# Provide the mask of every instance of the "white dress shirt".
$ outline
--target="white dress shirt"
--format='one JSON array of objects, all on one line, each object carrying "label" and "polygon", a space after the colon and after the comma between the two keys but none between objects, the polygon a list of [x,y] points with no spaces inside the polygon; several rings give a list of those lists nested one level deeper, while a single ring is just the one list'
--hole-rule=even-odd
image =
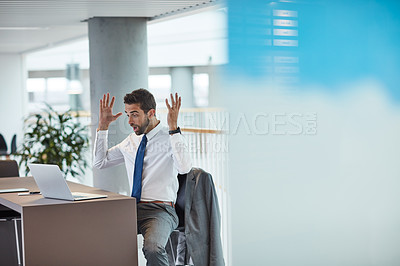
[{"label": "white dress shirt", "polygon": [[[192,169],[191,161],[187,146],[182,135],[178,134],[169,135],[168,128],[162,126],[161,122],[146,135],[148,139],[143,164],[141,201],[164,201],[175,202],[178,188],[178,184],[177,173],[186,174]],[[130,194],[132,190],[134,167],[137,149],[142,139],[143,135],[138,136],[132,132],[127,138],[117,145],[108,150],[108,130],[96,132],[96,138],[94,148],[94,167],[99,169],[117,165],[125,162],[130,188]]]}]

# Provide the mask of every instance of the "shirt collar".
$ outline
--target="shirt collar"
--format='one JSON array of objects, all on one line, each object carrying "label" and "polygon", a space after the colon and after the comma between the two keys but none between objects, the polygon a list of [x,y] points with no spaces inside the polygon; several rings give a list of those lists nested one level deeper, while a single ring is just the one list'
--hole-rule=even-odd
[{"label": "shirt collar", "polygon": [[149,140],[153,138],[162,128],[161,122],[159,122],[157,126],[152,129],[151,131],[146,134],[147,139]]}]

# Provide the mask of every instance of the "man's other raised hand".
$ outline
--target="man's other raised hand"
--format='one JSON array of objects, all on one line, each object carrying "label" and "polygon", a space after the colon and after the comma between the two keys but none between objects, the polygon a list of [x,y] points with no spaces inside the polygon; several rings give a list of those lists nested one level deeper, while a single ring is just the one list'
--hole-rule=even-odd
[{"label": "man's other raised hand", "polygon": [[168,99],[165,99],[166,105],[168,109],[167,122],[168,122],[169,130],[176,130],[178,126],[177,127],[177,123],[179,112],[181,105],[181,98],[180,96],[179,98],[177,93],[175,93],[175,97],[174,99],[172,92],[170,95],[171,101],[171,105],[169,104]]}]

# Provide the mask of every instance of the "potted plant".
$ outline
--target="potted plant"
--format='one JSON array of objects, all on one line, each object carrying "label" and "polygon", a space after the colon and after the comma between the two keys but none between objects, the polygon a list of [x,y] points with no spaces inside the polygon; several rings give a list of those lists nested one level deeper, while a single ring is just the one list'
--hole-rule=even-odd
[{"label": "potted plant", "polygon": [[77,118],[73,116],[71,110],[64,113],[57,113],[50,105],[46,104],[47,108],[41,113],[32,114],[27,117],[24,122],[25,126],[25,131],[22,144],[16,154],[21,158],[20,165],[25,165],[26,175],[30,171],[26,163],[32,163],[55,164],[59,166],[65,177],[69,174],[73,176],[84,173],[84,170],[88,165],[84,155],[88,148],[88,139],[87,128],[80,123]]}]

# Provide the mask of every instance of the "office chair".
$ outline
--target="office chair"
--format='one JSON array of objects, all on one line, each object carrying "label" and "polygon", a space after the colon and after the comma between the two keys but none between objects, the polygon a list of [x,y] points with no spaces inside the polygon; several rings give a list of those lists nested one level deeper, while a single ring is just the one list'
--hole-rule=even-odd
[{"label": "office chair", "polygon": [[[21,265],[20,246],[18,230],[18,226],[17,222],[21,220],[20,215],[21,214],[13,210],[6,208],[1,208],[0,211],[0,222],[7,222],[12,221],[13,223],[15,234],[17,254],[18,265]],[[14,160],[0,160],[0,178],[5,177],[19,177],[19,170],[17,162]]]},{"label": "office chair", "polygon": [[[184,232],[185,218],[185,200],[186,186],[186,182],[187,174],[178,174],[177,179],[178,177],[179,187],[177,194],[177,198],[176,201],[175,208],[178,218],[178,226],[176,230],[173,231],[177,233],[182,232]],[[170,244],[171,253],[174,264],[175,265],[176,260],[174,248],[173,248],[171,236],[170,236],[168,240],[169,246]]]},{"label": "office chair", "polygon": [[[168,240],[170,249],[170,260],[174,260],[173,265],[204,265],[209,264],[219,266],[225,265],[223,256],[222,243],[220,237],[221,216],[220,215],[218,199],[215,189],[214,183],[211,175],[202,169],[193,167],[187,175],[178,175],[179,187],[175,208],[179,219],[178,234],[178,244],[175,252],[170,235]],[[201,249],[196,248],[198,241],[207,245]],[[190,213],[185,213],[185,209],[190,209]],[[175,230],[173,236],[177,235]]]},{"label": "office chair", "polygon": [[7,145],[4,138],[2,134],[0,134],[0,156],[8,155],[7,150],[8,150]]},{"label": "office chair", "polygon": [[10,154],[15,154],[17,150],[16,138],[16,134],[14,134],[11,141]]},{"label": "office chair", "polygon": [[186,186],[186,182],[187,174],[178,174],[179,189],[177,193],[177,198],[175,208],[176,212],[178,216],[179,223],[177,229],[179,231],[184,231],[184,227],[185,223],[184,219],[185,213],[185,198]]},{"label": "office chair", "polygon": [[19,177],[19,170],[18,163],[14,160],[0,160],[0,177]]}]

